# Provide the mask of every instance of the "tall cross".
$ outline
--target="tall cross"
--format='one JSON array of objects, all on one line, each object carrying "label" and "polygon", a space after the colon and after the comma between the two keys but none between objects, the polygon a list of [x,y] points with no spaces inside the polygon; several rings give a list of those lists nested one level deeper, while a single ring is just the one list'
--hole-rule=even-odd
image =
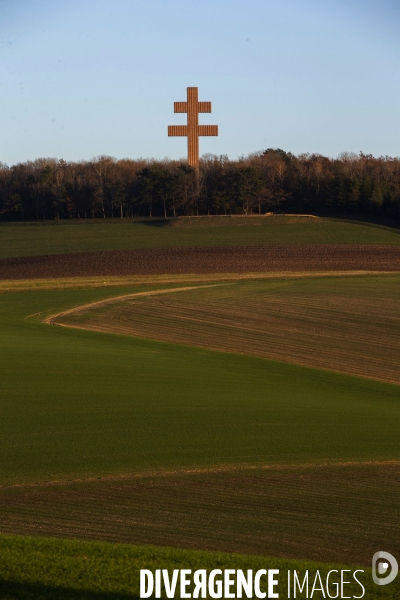
[{"label": "tall cross", "polygon": [[168,136],[187,136],[188,140],[188,164],[198,170],[199,164],[199,136],[218,136],[218,125],[198,125],[198,113],[211,113],[211,102],[198,102],[198,87],[187,87],[187,102],[174,102],[174,113],[188,113],[187,125],[176,125],[168,126]]}]

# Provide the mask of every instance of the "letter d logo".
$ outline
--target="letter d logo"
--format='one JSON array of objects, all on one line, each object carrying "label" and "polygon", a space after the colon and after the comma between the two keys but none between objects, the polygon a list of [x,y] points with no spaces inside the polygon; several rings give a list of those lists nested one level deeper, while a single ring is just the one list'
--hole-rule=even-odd
[{"label": "letter d logo", "polygon": [[[398,564],[395,558],[389,552],[380,551],[375,553],[372,560],[372,575],[374,583],[378,585],[386,585],[392,582],[396,577],[398,573]],[[392,571],[385,577],[380,577],[377,575],[383,575],[387,572],[390,567]]]}]

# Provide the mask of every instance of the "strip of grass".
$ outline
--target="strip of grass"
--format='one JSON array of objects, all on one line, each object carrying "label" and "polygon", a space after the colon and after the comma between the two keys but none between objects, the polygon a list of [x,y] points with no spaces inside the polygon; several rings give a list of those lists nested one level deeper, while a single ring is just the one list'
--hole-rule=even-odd
[{"label": "strip of grass", "polygon": [[85,327],[95,330],[143,337],[232,352],[258,356],[392,382],[400,384],[400,363],[398,352],[400,345],[400,276],[351,277],[312,277],[295,279],[250,281],[229,285],[203,286],[185,293],[176,292],[166,297],[162,295],[132,297],[101,305],[84,308],[61,317],[55,322]]},{"label": "strip of grass", "polygon": [[374,271],[367,272],[361,271],[341,271],[300,272],[266,272],[232,273],[188,274],[136,276],[104,276],[82,277],[12,280],[0,280],[0,293],[36,291],[60,291],[70,289],[83,289],[103,288],[144,285],[164,285],[188,283],[221,282],[258,280],[267,279],[297,279],[307,277],[349,277],[365,275],[393,276],[393,272],[385,273]]},{"label": "strip of grass", "polygon": [[134,292],[135,288],[3,294],[0,299],[1,396],[0,447],[2,466],[0,480],[2,484],[118,474],[161,469],[175,469],[226,464],[237,465],[309,461],[394,459],[400,456],[398,429],[400,413],[400,387],[250,357],[216,352],[153,341],[45,325],[39,321],[47,314],[116,294]]},{"label": "strip of grass", "polygon": [[69,483],[25,486],[0,490],[1,533],[69,538],[138,544],[147,544],[258,555],[269,555],[281,558],[320,560],[370,566],[372,556],[380,547],[400,557],[400,523],[398,517],[400,494],[398,480],[399,462],[355,465],[302,465],[295,468],[239,469],[192,473],[181,473]]},{"label": "strip of grass", "polygon": [[[330,569],[349,569],[353,572],[357,567],[340,564],[331,564],[239,555],[174,549],[62,540],[0,536],[0,583],[2,600],[52,599],[63,600],[106,600],[133,600],[139,598],[139,569],[168,569],[171,575],[172,569],[205,569],[209,572],[213,569],[254,569],[279,569],[279,593],[282,598],[287,597],[287,570],[297,570],[302,580],[307,569],[312,582],[318,569],[324,582]],[[378,588],[372,581],[370,569],[365,568],[356,575],[366,589],[365,599],[398,597],[400,586],[396,581],[384,588]],[[346,580],[353,580],[351,584],[344,586],[347,597],[361,596],[361,587],[352,578],[351,573],[346,572]],[[312,598],[322,598],[322,592],[315,592]],[[298,598],[310,597],[303,592],[296,594]],[[262,580],[262,592],[267,590]],[[335,588],[331,587],[330,593],[334,596]],[[333,574],[332,581],[336,580],[337,574]],[[174,597],[180,597],[179,592]]]},{"label": "strip of grass", "polygon": [[281,217],[267,218],[247,218],[235,217],[224,219],[203,217],[198,219],[180,219],[176,221],[152,219],[126,220],[103,220],[26,223],[0,223],[0,258],[90,251],[169,247],[244,245],[291,243],[300,244],[328,243],[371,244],[400,244],[400,235],[398,230],[374,225],[326,219],[308,219]]}]

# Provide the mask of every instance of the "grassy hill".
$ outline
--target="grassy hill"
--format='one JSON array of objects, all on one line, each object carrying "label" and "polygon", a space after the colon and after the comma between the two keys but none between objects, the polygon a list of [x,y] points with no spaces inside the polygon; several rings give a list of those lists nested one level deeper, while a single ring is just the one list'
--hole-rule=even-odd
[{"label": "grassy hill", "polygon": [[[125,294],[170,290],[183,284],[168,279],[147,277],[105,281],[16,282],[0,295],[0,455],[3,461],[0,476],[0,600],[33,599],[81,600],[138,598],[138,568],[241,568],[320,569],[324,574],[337,563],[369,565],[373,552],[380,548],[399,555],[398,486],[400,386],[291,364],[297,357],[275,354],[296,339],[295,350],[320,368],[324,355],[332,367],[347,350],[346,366],[359,365],[363,376],[374,360],[378,379],[393,379],[386,369],[396,374],[398,275],[339,278],[254,281],[197,289],[206,279],[183,277],[184,285],[197,288],[181,294],[143,297],[94,316],[102,326],[128,326],[137,337],[44,324],[45,318],[71,308]],[[100,232],[142,231],[142,242],[176,243],[176,238],[205,240],[209,234],[238,231],[244,240],[250,231],[263,235],[309,227],[287,221],[276,225],[223,225],[191,227],[194,219],[165,224],[111,223],[0,226],[0,233],[17,232],[22,238],[14,238],[14,252],[42,253],[44,247],[54,249],[59,231],[69,251],[82,250],[85,243],[103,244]],[[367,568],[363,579],[369,599],[399,597],[399,581],[376,591]],[[356,232],[398,240],[396,231],[333,221],[332,227],[347,227]],[[273,557],[223,555],[217,552],[194,552],[194,548]],[[24,231],[33,232],[31,248],[22,244]],[[124,243],[131,238],[112,234],[109,243]],[[150,547],[102,543],[98,540],[160,546]],[[273,355],[286,363],[265,358],[259,347]],[[87,315],[82,314],[74,324],[86,327]],[[1,536],[12,533],[59,538]],[[274,318],[283,326],[273,329]],[[267,328],[253,326],[269,321]]]},{"label": "grassy hill", "polygon": [[[2,523],[0,531],[133,542],[175,545],[263,553],[267,547],[270,554],[296,558],[349,559],[368,563],[374,546],[398,549],[398,530],[396,526],[397,488],[393,487],[392,460],[398,460],[400,452],[398,432],[400,394],[398,386],[237,354],[231,354],[154,340],[46,325],[44,317],[72,307],[122,294],[173,288],[173,284],[78,290],[59,290],[1,294],[0,299],[0,348],[2,357],[0,442]],[[270,473],[258,468],[263,465],[277,465]],[[201,295],[206,289],[184,292]]]},{"label": "grassy hill", "polygon": [[181,218],[174,220],[155,219],[66,221],[56,222],[0,223],[0,258],[89,251],[131,249],[137,248],[275,244],[285,243],[301,244],[328,243],[369,244],[400,244],[400,235],[399,230],[372,224],[321,218],[291,217],[278,216],[274,217],[221,217]]}]

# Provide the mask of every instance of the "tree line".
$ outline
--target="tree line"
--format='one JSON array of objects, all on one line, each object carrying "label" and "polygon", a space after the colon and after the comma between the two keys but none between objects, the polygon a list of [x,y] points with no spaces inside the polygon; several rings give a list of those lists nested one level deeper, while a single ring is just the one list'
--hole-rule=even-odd
[{"label": "tree line", "polygon": [[198,173],[184,162],[169,160],[118,160],[104,155],[90,161],[71,162],[43,158],[10,166],[0,163],[0,221],[15,221],[104,218],[161,217],[173,217],[185,215],[242,214],[248,215],[275,212],[354,215],[364,215],[400,220],[400,158],[380,157],[365,154],[343,153],[334,159],[317,154],[304,154],[297,156],[279,149],[269,149],[232,161],[226,156],[204,155],[201,160]]}]

